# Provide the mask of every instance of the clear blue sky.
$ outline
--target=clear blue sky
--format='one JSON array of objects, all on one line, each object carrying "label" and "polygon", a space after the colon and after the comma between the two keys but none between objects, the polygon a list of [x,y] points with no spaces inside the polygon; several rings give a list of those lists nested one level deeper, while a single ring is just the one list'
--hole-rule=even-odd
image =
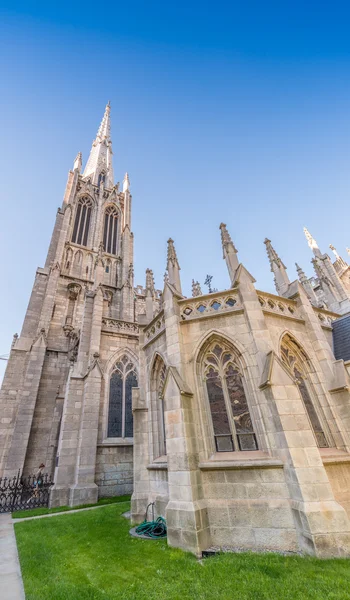
[{"label": "clear blue sky", "polygon": [[213,285],[221,290],[229,285],[220,245],[219,222],[225,221],[245,265],[256,278],[258,287],[274,292],[263,240],[268,235],[285,263],[291,279],[295,279],[295,260],[311,275],[311,255],[302,232],[306,224],[325,252],[330,241],[346,259],[345,247],[350,245],[348,210],[350,186],[350,50],[348,2],[285,1],[169,2],[112,2],[107,4],[82,2],[14,2],[1,1],[0,61],[1,65],[0,123],[1,139],[0,153],[2,210],[0,228],[2,271],[0,354],[8,352],[13,333],[20,331],[37,265],[43,267],[57,208],[61,203],[68,172],[79,149],[85,162],[107,101],[111,100],[115,175],[121,182],[126,169],[130,174],[133,197],[133,229],[135,236],[135,283],[143,283],[145,267],[153,268],[158,288],[162,286],[168,236],[173,236],[180,261],[184,293],[189,295],[192,277],[202,282],[208,272],[214,276]]}]

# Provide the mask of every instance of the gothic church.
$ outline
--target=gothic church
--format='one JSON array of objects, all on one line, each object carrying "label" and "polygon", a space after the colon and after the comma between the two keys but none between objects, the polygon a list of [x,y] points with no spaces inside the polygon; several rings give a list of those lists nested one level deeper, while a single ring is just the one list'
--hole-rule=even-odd
[{"label": "gothic church", "polygon": [[350,556],[350,355],[346,355],[347,335],[336,344],[335,333],[347,327],[350,311],[350,268],[332,247],[336,260],[321,252],[308,230],[304,230],[314,258],[315,277],[308,278],[297,265],[298,280],[290,281],[285,266],[267,238],[265,244],[276,287],[276,295],[256,290],[254,278],[240,261],[225,224],[220,225],[223,255],[228,271],[228,290],[205,294],[194,280],[192,299],[182,294],[179,262],[172,239],[168,241],[167,269],[163,292],[156,290],[151,269],[146,271],[146,287],[134,286],[130,182],[126,173],[121,190],[114,182],[110,128],[110,108],[108,104],[84,171],[79,153],[68,179],[62,207],[58,211],[45,266],[38,269],[20,337],[15,334],[0,397],[0,476],[33,472],[41,461],[54,476],[50,505],[79,505],[104,496],[132,493],[131,521],[143,521],[146,505],[154,501],[158,513],[167,519],[168,543],[200,554],[204,549],[226,547],[308,553],[320,556]]}]

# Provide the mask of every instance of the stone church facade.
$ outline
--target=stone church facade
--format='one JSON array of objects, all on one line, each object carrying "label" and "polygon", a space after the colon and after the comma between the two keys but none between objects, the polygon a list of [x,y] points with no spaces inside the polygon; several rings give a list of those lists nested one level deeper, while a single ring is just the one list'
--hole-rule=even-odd
[{"label": "stone church facade", "polygon": [[[58,211],[45,266],[37,270],[33,289],[20,336],[15,336],[0,396],[0,475],[8,476],[20,470],[26,474],[35,471],[42,461],[48,471],[55,474],[55,485],[51,499],[52,504],[75,504],[96,499],[98,495],[131,494],[133,481],[132,424],[131,389],[138,383],[138,336],[137,314],[145,310],[146,296],[143,286],[134,287],[133,262],[133,234],[131,230],[131,198],[129,179],[126,173],[121,189],[114,181],[110,129],[110,108],[108,104],[83,174],[81,153],[79,153],[69,174],[62,207]],[[113,400],[109,403],[109,381],[113,386]],[[160,301],[156,291],[153,300],[155,311]]]},{"label": "stone church facade", "polygon": [[350,313],[350,268],[332,246],[336,260],[321,252],[308,230],[304,230],[313,255],[315,277],[308,278],[297,265],[298,280],[290,282],[285,266],[267,238],[265,243],[277,294],[256,290],[254,278],[238,260],[238,254],[225,225],[220,225],[223,254],[228,269],[228,289],[203,295],[199,283],[194,281],[192,299],[182,294],[179,264],[173,241],[169,240],[164,292],[155,289],[152,271],[146,270],[146,285],[134,287],[130,183],[126,174],[121,191],[114,183],[110,131],[110,108],[108,104],[84,171],[80,153],[69,176],[63,203],[58,212],[45,267],[38,270],[20,337],[15,336],[0,396],[0,475],[33,471],[42,460],[54,474],[51,505],[73,505],[95,501],[98,496],[132,493],[132,522],[143,520],[147,504],[154,501],[157,513],[167,518],[168,543],[199,554],[210,546],[300,552],[324,556],[350,556],[350,362],[333,355],[332,323]]}]

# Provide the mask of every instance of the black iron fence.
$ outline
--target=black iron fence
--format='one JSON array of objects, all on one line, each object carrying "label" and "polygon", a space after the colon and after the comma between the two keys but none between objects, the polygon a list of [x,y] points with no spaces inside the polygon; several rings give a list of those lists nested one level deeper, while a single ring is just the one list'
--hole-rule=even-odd
[{"label": "black iron fence", "polygon": [[10,512],[48,506],[49,503],[50,489],[53,484],[51,475],[47,474],[43,474],[37,479],[36,475],[22,476],[19,471],[17,475],[10,478],[4,477],[0,479],[0,513]]}]

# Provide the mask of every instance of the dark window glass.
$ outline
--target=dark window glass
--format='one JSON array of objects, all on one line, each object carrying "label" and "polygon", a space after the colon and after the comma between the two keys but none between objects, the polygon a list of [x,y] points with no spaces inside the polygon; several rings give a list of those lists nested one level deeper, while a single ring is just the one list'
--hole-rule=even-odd
[{"label": "dark window glass", "polygon": [[107,251],[107,236],[108,222],[108,218],[109,218],[107,214],[105,214],[104,232],[103,243],[105,251]]},{"label": "dark window glass", "polygon": [[318,447],[329,447],[324,433],[319,419],[313,404],[308,390],[305,382],[301,375],[297,369],[295,369],[294,372],[297,380],[297,384],[302,398],[310,420],[316,439]]},{"label": "dark window glass", "polygon": [[217,451],[234,451],[233,441],[230,428],[229,420],[226,408],[221,378],[212,368],[210,368],[206,382],[210,408]]},{"label": "dark window glass", "polygon": [[[298,347],[296,342],[289,340],[291,344],[295,347],[295,352],[292,351],[289,346],[283,345],[281,347],[281,355],[284,362],[294,376],[303,401],[310,420],[311,426],[315,436],[317,445],[319,447],[329,447],[325,434],[306,384],[302,371],[302,362],[307,363],[307,356],[303,353],[302,349]],[[300,358],[301,355],[304,359]]]},{"label": "dark window glass", "polygon": [[239,368],[235,363],[234,355],[224,346],[214,343],[205,358],[206,384],[216,446],[217,451],[224,452],[239,450],[257,450],[258,446],[251,419],[248,405]]},{"label": "dark window glass", "polygon": [[86,222],[85,227],[83,240],[82,244],[85,246],[87,246],[88,234],[90,222],[91,212],[91,208],[89,207],[88,206],[87,211]]},{"label": "dark window glass", "polygon": [[82,243],[82,237],[85,223],[86,213],[86,208],[85,204],[82,208],[82,211],[80,223],[77,240],[77,243],[80,244]]},{"label": "dark window glass", "polygon": [[132,388],[137,386],[138,384],[135,372],[130,372],[127,376],[125,382],[125,433],[124,437],[133,437],[133,425],[132,402]]},{"label": "dark window glass", "polygon": [[104,229],[103,240],[105,251],[111,254],[117,254],[117,226],[118,222],[117,218],[117,214],[113,206],[106,209],[104,224]]},{"label": "dark window glass", "polygon": [[81,204],[78,204],[75,221],[72,239],[73,243],[77,242],[76,241],[78,227],[81,211]]},{"label": "dark window glass", "polygon": [[110,381],[109,413],[108,422],[108,437],[122,437],[122,414],[123,392],[123,379],[120,372],[117,371],[112,374]]},{"label": "dark window glass", "polygon": [[231,364],[226,371],[226,381],[235,428],[239,444],[241,450],[257,450],[257,445],[252,423],[246,398],[241,376],[238,371],[234,369]]},{"label": "dark window glass", "polygon": [[74,225],[72,238],[72,242],[75,243],[86,246],[88,242],[88,236],[91,217],[91,212],[92,208],[91,201],[87,198],[83,198],[79,200],[77,208]]}]

